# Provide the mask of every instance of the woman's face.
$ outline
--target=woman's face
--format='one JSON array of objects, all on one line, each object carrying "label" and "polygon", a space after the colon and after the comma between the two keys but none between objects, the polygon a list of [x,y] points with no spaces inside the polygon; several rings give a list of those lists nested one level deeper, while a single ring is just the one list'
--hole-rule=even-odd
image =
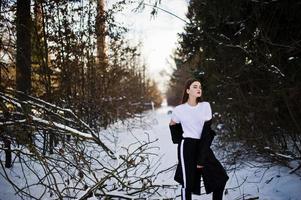
[{"label": "woman's face", "polygon": [[186,90],[189,95],[189,96],[194,97],[201,97],[202,93],[201,83],[197,81],[195,81],[190,85],[189,89]]}]

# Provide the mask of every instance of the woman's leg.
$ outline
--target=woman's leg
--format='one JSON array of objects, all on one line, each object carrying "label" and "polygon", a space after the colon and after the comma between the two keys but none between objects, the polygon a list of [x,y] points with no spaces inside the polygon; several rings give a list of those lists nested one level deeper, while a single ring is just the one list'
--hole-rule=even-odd
[{"label": "woman's leg", "polygon": [[224,184],[223,186],[222,186],[218,188],[217,188],[213,191],[212,200],[222,200],[223,198],[223,194],[225,186]]},{"label": "woman's leg", "polygon": [[181,200],[192,200],[192,195],[191,191],[190,191],[186,188],[183,187],[181,190]]},{"label": "woman's leg", "polygon": [[182,199],[183,200],[191,200],[192,196],[192,190],[194,187],[196,175],[196,158],[195,151],[197,142],[195,140],[186,138],[182,140],[180,150],[181,165],[183,177],[183,184],[181,193]]}]

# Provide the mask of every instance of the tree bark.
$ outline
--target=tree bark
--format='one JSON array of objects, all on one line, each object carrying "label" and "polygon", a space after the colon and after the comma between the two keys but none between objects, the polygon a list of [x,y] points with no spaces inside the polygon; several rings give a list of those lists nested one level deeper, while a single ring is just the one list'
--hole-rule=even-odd
[{"label": "tree bark", "polygon": [[38,0],[35,0],[34,9],[34,17],[35,17],[34,21],[35,23],[36,39],[38,51],[39,64],[41,69],[41,73],[40,76],[45,89],[45,98],[43,98],[49,102],[52,102],[51,95],[51,82],[50,71],[51,71],[48,64],[48,45],[47,41],[46,32],[45,15],[44,6],[42,2]]},{"label": "tree bark", "polygon": [[107,62],[107,58],[105,50],[106,47],[105,42],[105,17],[104,4],[104,0],[97,0],[97,7],[96,26],[96,31],[97,41],[97,45],[98,61],[101,67],[105,67],[105,66]]},{"label": "tree bark", "polygon": [[96,32],[97,42],[97,59],[96,61],[99,67],[96,72],[98,77],[101,79],[97,81],[97,89],[99,89],[101,97],[105,95],[105,91],[106,85],[105,87],[106,78],[106,74],[105,76],[107,65],[107,57],[106,53],[105,36],[106,27],[105,26],[105,15],[104,4],[104,0],[97,0],[97,12],[95,28]]},{"label": "tree bark", "polygon": [[16,89],[21,91],[27,94],[30,94],[31,86],[31,25],[30,4],[30,0],[18,0],[17,3],[17,44],[16,67]]},{"label": "tree bark", "polygon": [[5,166],[6,168],[10,168],[12,165],[12,160],[11,145],[11,141],[7,138],[4,139],[5,153],[5,158],[6,158],[5,162]]}]

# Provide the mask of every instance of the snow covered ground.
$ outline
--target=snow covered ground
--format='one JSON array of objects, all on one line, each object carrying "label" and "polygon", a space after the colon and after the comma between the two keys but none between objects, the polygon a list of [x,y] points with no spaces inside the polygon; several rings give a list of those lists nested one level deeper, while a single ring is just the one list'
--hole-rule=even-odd
[{"label": "snow covered ground", "polygon": [[[173,109],[166,106],[154,111],[147,111],[140,124],[138,120],[134,120],[131,124],[130,120],[127,124],[118,123],[112,126],[108,129],[101,132],[102,138],[109,147],[115,150],[117,156],[122,154],[125,149],[129,149],[129,144],[146,141],[155,141],[151,150],[153,154],[150,158],[153,167],[153,171],[158,174],[154,184],[162,185],[166,185],[166,189],[161,190],[159,195],[152,197],[152,199],[179,199],[180,191],[180,187],[173,179],[174,171],[174,167],[177,162],[176,145],[172,144],[168,124],[170,120],[170,116],[167,112]],[[301,177],[294,174],[289,173],[290,169],[280,166],[270,167],[258,161],[242,161],[236,170],[232,170],[228,174],[230,178],[226,186],[226,194],[224,194],[224,200],[252,199],[269,200],[296,200],[301,199]],[[0,176],[0,200],[7,200],[20,199],[15,194],[11,186]],[[23,181],[18,176],[23,174],[18,171],[18,167],[14,165],[14,169],[10,171],[10,176],[15,176],[16,183]],[[211,199],[211,194],[208,195],[194,196],[194,199],[198,199],[207,200]],[[0,155],[3,162],[3,155]],[[94,197],[91,199],[97,199]]]},{"label": "snow covered ground", "polygon": [[[233,170],[228,174],[230,178],[226,186],[227,194],[224,194],[224,199],[227,200],[252,199],[269,200],[301,200],[301,177],[294,174],[289,174],[290,168],[279,166],[270,167],[270,165],[253,161],[246,162],[242,161],[235,171]],[[158,171],[174,166],[177,162],[176,151],[176,145],[171,142],[170,134],[168,124],[170,120],[170,116],[167,112],[173,109],[170,107],[163,107],[153,112],[149,112],[148,115],[150,127],[144,127],[144,129],[140,129],[134,130],[132,134],[125,134],[123,133],[119,135],[119,146],[125,145],[135,137],[139,138],[143,132],[148,132],[150,137],[153,139],[158,139],[156,145],[161,149],[158,149],[158,153],[161,157],[160,162],[161,162]],[[163,174],[157,180],[157,184],[178,185],[173,179],[174,169]],[[168,198],[180,195],[180,185],[176,191],[166,191],[166,196],[162,196],[162,198]],[[194,196],[194,199],[211,200],[211,194],[205,195]]]}]

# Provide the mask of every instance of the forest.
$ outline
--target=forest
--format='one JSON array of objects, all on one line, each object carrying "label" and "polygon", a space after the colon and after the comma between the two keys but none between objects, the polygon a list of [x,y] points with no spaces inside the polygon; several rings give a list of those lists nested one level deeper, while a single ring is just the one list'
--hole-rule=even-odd
[{"label": "forest", "polygon": [[[255,151],[268,155],[288,155],[294,159],[299,160],[301,155],[301,81],[301,17],[299,13],[301,3],[296,1],[270,0],[257,1],[253,0],[241,1],[191,0],[188,7],[187,22],[184,33],[180,33],[179,46],[174,56],[176,67],[172,75],[167,94],[168,104],[177,105],[181,99],[183,82],[191,76],[202,80],[205,100],[212,101],[216,123],[223,125],[222,131],[228,133],[223,135],[225,143],[237,141],[242,142],[250,152]],[[274,156],[273,160],[285,164],[288,158],[281,156]]]},{"label": "forest", "polygon": [[[78,181],[72,188],[75,196],[88,185],[81,179],[88,177],[93,180],[94,186],[80,197],[83,199],[111,177],[96,178],[91,172],[95,173],[106,170],[101,161],[88,154],[91,148],[107,156],[112,160],[116,160],[111,150],[100,140],[99,131],[104,130],[110,125],[120,121],[127,124],[127,119],[139,117],[143,111],[159,106],[162,101],[162,96],[155,81],[146,75],[146,67],[141,56],[140,44],[132,45],[123,35],[129,30],[115,21],[114,14],[121,11],[131,1],[117,1],[110,9],[106,9],[104,0],[79,1],[35,0],[0,0],[0,7],[0,119],[0,131],[2,178],[6,179],[13,187],[21,198],[40,199],[43,193],[39,198],[27,191],[39,184],[43,192],[49,190],[51,195],[61,199],[72,196],[66,182],[71,180],[63,178],[68,174]],[[15,163],[21,163],[23,171],[30,170],[39,181],[29,184],[24,173],[26,186],[20,186],[14,183],[6,171],[13,167]],[[129,158],[125,156],[119,166],[125,166]],[[76,177],[72,174],[70,167],[75,165]],[[58,184],[58,179],[63,181],[64,187],[60,188]],[[92,170],[94,161],[99,164],[97,169]],[[45,170],[43,174],[39,174],[40,167]],[[119,168],[108,169],[111,173]],[[136,151],[144,151],[143,146]],[[32,169],[32,166],[39,166],[38,169]]]},{"label": "forest", "polygon": [[[154,20],[160,20],[156,13],[165,11],[160,8],[161,2],[170,0],[116,0],[108,10],[103,0],[0,0],[0,178],[12,187],[16,195],[22,199],[87,199],[94,196],[112,199],[144,199],[163,194],[166,189],[174,190],[175,186],[167,184],[154,184],[159,175],[174,168],[162,169],[159,173],[154,170],[159,162],[154,159],[157,139],[148,136],[144,141],[137,140],[126,147],[118,147],[117,129],[112,128],[116,124],[131,132],[138,127],[147,132],[147,127],[156,120],[151,117],[147,120],[143,117],[148,110],[159,108],[165,97],[169,106],[175,106],[180,103],[184,81],[192,77],[201,80],[204,99],[212,104],[215,131],[218,135],[218,149],[229,153],[226,165],[231,167],[238,157],[244,159],[259,154],[264,156],[272,162],[291,168],[293,173],[301,169],[301,26],[301,2],[289,0],[218,0],[187,0],[188,8],[185,21],[184,31],[178,33],[177,49],[171,53],[175,65],[170,77],[166,94],[162,94],[155,80],[148,75],[141,51],[141,44],[134,45],[125,36],[129,29],[116,21],[115,15],[123,11],[127,5],[135,4],[138,11],[151,4],[153,11],[148,14],[154,16]],[[23,178],[21,183],[16,182],[12,175],[17,171],[21,173],[15,176]],[[291,167],[292,161],[297,161],[297,166]],[[121,148],[122,154],[116,151]]]}]

